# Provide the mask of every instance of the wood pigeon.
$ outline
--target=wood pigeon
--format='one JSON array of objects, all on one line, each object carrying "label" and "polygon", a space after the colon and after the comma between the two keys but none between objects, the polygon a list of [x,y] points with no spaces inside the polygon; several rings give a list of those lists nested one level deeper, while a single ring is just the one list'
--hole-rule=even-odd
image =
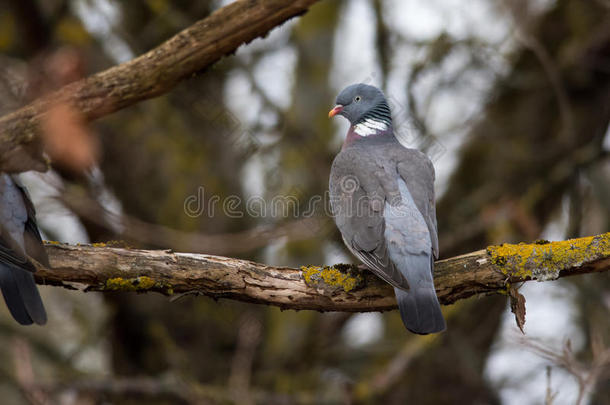
[{"label": "wood pigeon", "polygon": [[29,325],[33,323],[42,325],[46,323],[47,317],[41,298],[35,283],[33,274],[37,269],[28,257],[33,258],[45,266],[49,266],[48,258],[44,249],[35,218],[35,209],[25,189],[17,180],[8,174],[0,173],[0,289],[9,310],[14,319],[22,325]]},{"label": "wood pigeon", "polygon": [[403,322],[409,331],[419,334],[442,332],[446,327],[433,283],[433,259],[438,257],[438,241],[433,182],[435,177],[434,167],[426,155],[416,150],[403,147],[394,135],[390,109],[383,93],[376,87],[364,84],[354,84],[344,89],[336,98],[336,105],[329,113],[329,117],[342,114],[351,124],[341,151],[333,161],[329,182],[331,207],[335,221],[349,250],[357,257],[376,275],[393,286]]}]

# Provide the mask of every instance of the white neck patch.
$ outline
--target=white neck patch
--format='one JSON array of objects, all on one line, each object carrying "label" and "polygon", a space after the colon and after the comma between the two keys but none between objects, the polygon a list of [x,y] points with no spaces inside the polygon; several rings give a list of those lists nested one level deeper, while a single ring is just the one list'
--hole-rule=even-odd
[{"label": "white neck patch", "polygon": [[387,123],[383,121],[367,118],[367,119],[359,123],[354,126],[354,132],[359,135],[365,137],[370,135],[374,135],[380,132],[386,131],[389,127]]}]

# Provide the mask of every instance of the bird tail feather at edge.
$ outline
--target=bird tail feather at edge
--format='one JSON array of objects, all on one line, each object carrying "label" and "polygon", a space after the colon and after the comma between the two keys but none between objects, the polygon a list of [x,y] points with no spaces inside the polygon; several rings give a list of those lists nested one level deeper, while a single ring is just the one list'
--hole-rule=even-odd
[{"label": "bird tail feather at edge", "polygon": [[441,332],[446,329],[446,325],[434,286],[433,279],[433,274],[434,262],[430,254],[408,254],[402,256],[399,268],[401,272],[407,279],[411,288],[407,291],[398,288],[394,288],[396,297],[402,320],[407,329],[414,333],[422,335]]},{"label": "bird tail feather at edge", "polygon": [[46,313],[32,273],[1,263],[0,264],[0,288],[6,304],[11,314],[16,321],[23,325],[28,325],[34,322],[41,325],[46,323],[47,319]]},{"label": "bird tail feather at edge", "polygon": [[395,292],[402,320],[408,330],[414,333],[422,335],[441,332],[446,329],[446,325],[435,290],[432,288],[418,288],[413,288],[408,292],[395,287]]}]

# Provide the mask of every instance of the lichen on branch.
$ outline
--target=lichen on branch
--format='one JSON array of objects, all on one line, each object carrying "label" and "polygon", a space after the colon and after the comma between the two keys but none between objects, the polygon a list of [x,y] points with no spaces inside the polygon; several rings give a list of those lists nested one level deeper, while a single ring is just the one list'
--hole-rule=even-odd
[{"label": "lichen on branch", "polygon": [[542,281],[557,279],[562,271],[581,266],[590,262],[609,257],[610,253],[610,233],[600,235],[555,242],[540,240],[534,243],[504,244],[497,246],[491,246],[486,249],[492,261],[503,273],[512,277],[527,278]]},{"label": "lichen on branch", "polygon": [[336,264],[332,266],[301,266],[303,277],[306,284],[310,287],[317,288],[321,288],[325,290],[331,290],[335,288],[343,289],[343,291],[348,292],[364,286],[364,278],[358,270],[356,266],[348,264]]},{"label": "lichen on branch", "polygon": [[[388,310],[397,307],[392,288],[369,272],[359,270],[356,266],[343,264],[332,266],[304,266],[299,269],[287,267],[276,267],[245,260],[226,257],[158,250],[142,250],[103,246],[81,245],[75,246],[48,242],[46,247],[51,263],[51,269],[40,268],[36,274],[38,283],[65,286],[71,288],[78,287],[87,291],[109,291],[158,292],[166,295],[179,294],[196,294],[278,306],[282,308],[359,312]],[[602,235],[559,242],[541,241],[514,245],[506,244],[435,262],[435,286],[441,303],[448,304],[477,294],[506,293],[512,283],[533,280],[548,280],[575,274],[609,271],[610,267],[610,232]]]}]

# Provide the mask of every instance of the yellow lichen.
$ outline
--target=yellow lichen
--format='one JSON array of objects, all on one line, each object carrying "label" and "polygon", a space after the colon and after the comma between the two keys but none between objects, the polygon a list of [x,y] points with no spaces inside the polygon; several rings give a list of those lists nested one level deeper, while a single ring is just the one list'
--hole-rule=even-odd
[{"label": "yellow lichen", "polygon": [[314,287],[320,287],[321,284],[332,287],[341,288],[346,292],[348,292],[362,285],[364,278],[349,265],[339,264],[334,266],[302,266],[301,268],[304,279],[307,285]]},{"label": "yellow lichen", "polygon": [[529,244],[524,243],[514,244],[504,244],[497,246],[491,246],[487,248],[487,253],[491,256],[491,260],[504,274],[524,278],[536,279],[541,281],[558,278],[560,271],[570,268],[580,266],[584,263],[610,257],[610,232],[602,235],[556,242],[540,241]]},{"label": "yellow lichen", "polygon": [[107,279],[102,288],[105,291],[144,291],[153,289],[158,291],[162,291],[169,295],[173,294],[173,288],[170,283],[157,282],[150,277],[144,276],[138,276],[140,277],[126,279],[119,277]]},{"label": "yellow lichen", "polygon": [[104,289],[109,290],[135,290],[135,287],[129,281],[124,279],[120,277],[116,277],[118,278],[113,278],[106,280]]},{"label": "yellow lichen", "polygon": [[142,289],[149,289],[155,286],[155,282],[152,278],[144,276],[140,276],[142,277],[138,277],[139,283],[138,287]]},{"label": "yellow lichen", "polygon": [[99,242],[91,243],[91,246],[100,248],[107,247],[129,248],[129,246],[125,241],[119,240],[108,240],[110,241],[103,242]]}]

